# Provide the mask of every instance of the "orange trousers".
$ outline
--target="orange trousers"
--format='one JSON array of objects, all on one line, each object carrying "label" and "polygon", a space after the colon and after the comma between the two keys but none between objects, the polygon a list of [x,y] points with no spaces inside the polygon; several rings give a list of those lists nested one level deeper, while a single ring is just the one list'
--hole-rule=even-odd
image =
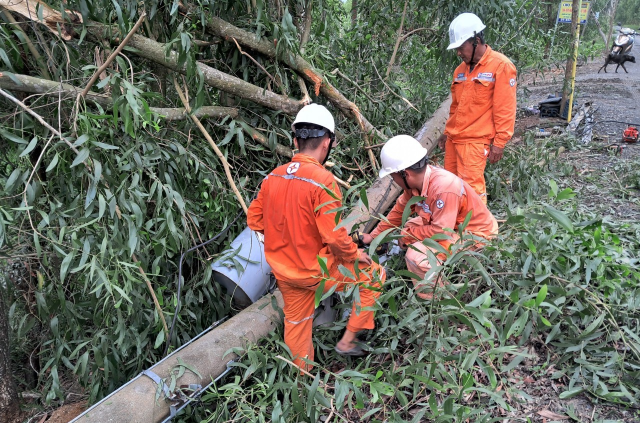
[{"label": "orange trousers", "polygon": [[486,165],[486,161],[490,150],[490,144],[483,142],[485,141],[473,142],[455,143],[450,139],[448,139],[445,146],[444,169],[458,176],[472,187],[480,196],[483,202],[487,205],[487,200],[486,187],[484,173]]},{"label": "orange trousers", "polygon": [[[278,287],[283,295],[285,320],[284,325],[285,332],[284,339],[290,350],[295,363],[305,370],[311,367],[303,359],[314,360],[314,350],[312,338],[312,328],[315,311],[315,293],[321,280],[321,278],[299,282],[277,281]],[[386,275],[382,266],[374,263],[369,267],[360,263],[361,272],[357,280],[345,277],[338,269],[337,265],[329,269],[329,277],[325,282],[324,293],[337,284],[336,291],[342,291],[350,285],[358,284],[360,303],[353,303],[353,308],[347,324],[347,329],[354,332],[374,328],[374,312],[361,310],[358,313],[357,308],[371,307],[380,295],[380,291],[369,289],[370,286],[380,288],[386,279]],[[352,263],[351,266],[345,265],[353,274],[354,268]]]}]

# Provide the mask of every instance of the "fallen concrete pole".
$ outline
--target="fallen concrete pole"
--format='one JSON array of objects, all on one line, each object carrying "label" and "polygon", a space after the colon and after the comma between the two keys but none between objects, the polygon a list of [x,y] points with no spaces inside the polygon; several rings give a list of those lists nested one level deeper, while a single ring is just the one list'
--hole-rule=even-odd
[{"label": "fallen concrete pole", "polygon": [[[272,305],[273,298],[277,301],[279,308],[283,307],[282,294],[276,290],[273,295],[267,295],[227,321],[202,336],[193,342],[177,350],[149,369],[167,384],[171,384],[171,373],[180,366],[179,361],[196,370],[202,376],[199,377],[187,369],[177,381],[175,386],[194,384],[205,386],[224,372],[229,361],[238,357],[234,354],[223,355],[232,348],[245,347],[268,335],[281,321],[280,313]],[[159,385],[146,375],[140,375],[93,406],[71,422],[107,422],[120,423],[137,422],[154,423],[164,421],[170,414],[170,404],[163,394],[156,400]]]},{"label": "fallen concrete pole", "polygon": [[[374,228],[378,221],[375,216],[386,211],[395,201],[402,189],[392,181],[391,177],[388,176],[382,179],[377,179],[366,192],[369,205],[368,211],[361,202],[359,206],[355,207],[345,220],[350,222],[344,226],[349,233],[356,228],[362,232],[370,232]],[[444,130],[445,124],[449,116],[451,101],[450,94],[423,126],[414,136],[430,153],[434,150],[437,144],[437,139]]]}]

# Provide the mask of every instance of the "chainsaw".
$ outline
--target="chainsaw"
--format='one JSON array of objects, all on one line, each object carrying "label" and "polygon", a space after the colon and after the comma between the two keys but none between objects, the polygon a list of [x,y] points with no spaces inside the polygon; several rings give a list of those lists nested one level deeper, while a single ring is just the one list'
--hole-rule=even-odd
[{"label": "chainsaw", "polygon": [[639,133],[637,128],[632,126],[629,126],[623,133],[622,141],[628,143],[635,143],[638,141]]}]

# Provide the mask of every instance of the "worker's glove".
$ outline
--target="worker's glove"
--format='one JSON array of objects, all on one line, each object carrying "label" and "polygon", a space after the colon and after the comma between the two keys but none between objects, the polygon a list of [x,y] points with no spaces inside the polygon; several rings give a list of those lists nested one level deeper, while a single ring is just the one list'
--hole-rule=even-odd
[{"label": "worker's glove", "polygon": [[359,231],[355,231],[351,236],[354,243],[356,243],[359,248],[364,248],[365,246],[362,235]]},{"label": "worker's glove", "polygon": [[381,243],[376,247],[375,252],[378,256],[385,255],[389,250],[389,243]]}]

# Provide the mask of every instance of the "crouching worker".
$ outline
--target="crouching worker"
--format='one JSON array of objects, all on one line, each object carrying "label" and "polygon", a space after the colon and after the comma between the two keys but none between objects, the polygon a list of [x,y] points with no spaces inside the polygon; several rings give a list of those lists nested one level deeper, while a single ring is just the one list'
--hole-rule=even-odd
[{"label": "crouching worker", "polygon": [[[291,162],[276,168],[264,179],[257,197],[251,204],[248,211],[248,226],[253,230],[264,234],[264,248],[266,259],[271,267],[284,300],[285,330],[284,339],[292,354],[295,363],[304,369],[310,368],[306,361],[313,361],[312,327],[315,309],[315,292],[325,278],[324,292],[337,285],[336,290],[341,291],[349,286],[358,285],[360,302],[354,304],[344,335],[334,348],[342,355],[365,355],[356,338],[357,331],[374,328],[374,312],[362,309],[373,306],[385,277],[383,268],[372,261],[366,253],[358,248],[344,228],[336,229],[335,214],[331,210],[342,206],[340,189],[335,182],[333,175],[322,167],[336,143],[334,119],[328,110],[321,105],[311,104],[300,110],[292,126],[294,133],[294,143],[300,152],[293,156]],[[355,276],[355,280],[344,276],[339,269],[339,265],[343,265]],[[317,257],[325,260],[329,274],[324,276]],[[357,261],[359,271],[353,269]]]},{"label": "crouching worker", "polygon": [[[384,231],[402,224],[403,213],[407,204],[412,197],[419,196],[425,198],[411,206],[411,211],[418,216],[407,221],[402,231],[404,237],[400,239],[400,246],[407,249],[405,258],[408,270],[422,279],[414,282],[418,296],[423,299],[433,299],[434,284],[442,285],[443,281],[434,282],[434,274],[425,280],[425,275],[431,268],[428,257],[428,249],[442,262],[446,258],[421,242],[437,234],[447,234],[449,239],[437,241],[446,249],[458,238],[457,234],[444,229],[456,230],[472,210],[472,216],[464,232],[488,239],[498,234],[497,222],[480,197],[467,183],[457,176],[446,170],[428,165],[427,151],[412,136],[400,135],[387,140],[381,151],[381,159],[382,167],[379,173],[380,179],[390,174],[396,184],[405,190],[387,216],[388,222],[381,221],[373,232],[362,236],[362,241],[367,244]],[[477,247],[483,246],[478,242]]]}]

